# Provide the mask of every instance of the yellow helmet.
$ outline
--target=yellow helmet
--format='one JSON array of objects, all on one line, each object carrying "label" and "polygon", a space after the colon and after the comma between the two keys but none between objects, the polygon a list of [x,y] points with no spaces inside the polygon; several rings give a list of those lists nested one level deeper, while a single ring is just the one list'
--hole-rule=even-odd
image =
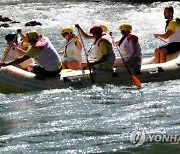
[{"label": "yellow helmet", "polygon": [[26,35],[28,41],[32,39],[37,38],[39,35],[37,31],[35,30],[30,30]]},{"label": "yellow helmet", "polygon": [[27,49],[29,45],[29,43],[27,42],[22,42],[22,49]]},{"label": "yellow helmet", "polygon": [[107,32],[108,30],[107,26],[103,24],[100,24],[101,29],[102,27],[103,32]]},{"label": "yellow helmet", "polygon": [[132,31],[132,26],[129,24],[123,24],[119,26],[119,30],[122,30],[130,32]]},{"label": "yellow helmet", "polygon": [[63,33],[73,33],[73,29],[69,27],[65,27],[67,28],[63,28],[60,32],[62,36]]}]

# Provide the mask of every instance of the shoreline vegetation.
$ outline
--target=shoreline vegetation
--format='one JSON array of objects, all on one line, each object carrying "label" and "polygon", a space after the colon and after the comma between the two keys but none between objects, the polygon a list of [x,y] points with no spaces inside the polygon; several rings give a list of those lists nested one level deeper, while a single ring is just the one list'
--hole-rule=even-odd
[{"label": "shoreline vegetation", "polygon": [[118,2],[131,3],[131,4],[136,3],[140,3],[147,4],[155,2],[167,2],[170,0],[62,0],[65,1],[70,1],[74,2],[72,1],[77,2],[75,1],[79,2],[77,1],[82,2],[84,1],[88,2],[86,1],[93,2],[110,2],[108,1],[113,2]]},{"label": "shoreline vegetation", "polygon": [[[170,0],[90,0],[88,1],[95,2],[103,2],[108,1],[115,2],[119,2],[132,3],[146,3],[144,4],[148,3],[159,2],[167,2]],[[79,1],[77,0],[71,0],[74,1]],[[80,1],[82,0],[78,0]]]},{"label": "shoreline vegetation", "polygon": [[13,4],[22,3],[32,3],[36,2],[36,3],[40,2],[42,3],[57,2],[62,2],[62,1],[66,2],[64,1],[69,2],[121,2],[134,4],[138,3],[149,4],[155,2],[167,2],[170,0],[52,0],[54,1],[48,0],[27,0],[29,1],[25,0],[21,0],[17,2],[18,1],[13,1],[9,0],[8,2],[6,1],[2,1],[0,0],[0,3],[4,3],[8,4],[8,3],[12,4],[13,2]]},{"label": "shoreline vegetation", "polygon": [[75,1],[79,2],[77,1],[82,2],[84,1],[88,2],[86,1],[93,2],[110,2],[108,1],[113,2],[118,2],[131,3],[131,4],[136,3],[140,3],[147,4],[155,2],[167,2],[170,0],[61,0],[64,1],[68,1],[77,2]]}]

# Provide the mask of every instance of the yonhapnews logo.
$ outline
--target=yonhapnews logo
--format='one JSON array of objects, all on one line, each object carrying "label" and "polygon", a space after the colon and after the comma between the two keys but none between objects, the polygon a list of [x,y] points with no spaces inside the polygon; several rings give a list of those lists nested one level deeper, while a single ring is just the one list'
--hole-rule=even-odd
[{"label": "yonhapnews logo", "polygon": [[130,141],[133,145],[137,147],[140,146],[146,142],[180,142],[180,135],[176,135],[164,134],[147,134],[142,130],[136,130],[132,132],[131,131],[130,138],[129,136]]}]

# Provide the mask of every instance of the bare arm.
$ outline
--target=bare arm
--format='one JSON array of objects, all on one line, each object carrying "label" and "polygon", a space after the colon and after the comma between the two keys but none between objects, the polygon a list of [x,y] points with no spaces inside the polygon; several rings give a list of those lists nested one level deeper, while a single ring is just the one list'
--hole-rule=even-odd
[{"label": "bare arm", "polygon": [[83,31],[81,27],[77,24],[75,26],[78,30],[81,35],[86,39],[90,39],[94,40],[95,38],[91,35],[89,35]]},{"label": "bare arm", "polygon": [[17,32],[20,36],[21,38],[24,42],[28,42],[28,41],[25,35],[23,34],[21,29],[18,29]]},{"label": "bare arm", "polygon": [[17,51],[20,56],[22,56],[26,54],[26,51],[20,48],[15,44],[13,44],[13,48]]},{"label": "bare arm", "polygon": [[25,55],[22,57],[18,58],[13,61],[6,63],[0,63],[0,67],[3,66],[14,65],[19,64],[26,60],[30,58],[29,56]]},{"label": "bare arm", "polygon": [[92,63],[90,63],[90,66],[94,66],[94,65],[103,63],[103,62],[107,61],[108,57],[108,55],[103,55],[100,59]]},{"label": "bare arm", "polygon": [[76,40],[75,44],[76,44],[77,47],[81,50],[82,50],[82,44],[79,39],[75,34],[74,37]]},{"label": "bare arm", "polygon": [[169,36],[171,36],[174,32],[170,30],[169,29],[166,33],[162,34],[154,34],[154,37],[157,37],[155,38],[159,37],[165,39],[169,38]]},{"label": "bare arm", "polygon": [[9,56],[7,53],[6,57],[5,55],[1,61],[2,62],[6,62],[8,60]]},{"label": "bare arm", "polygon": [[115,46],[119,46],[120,41],[116,41],[115,44]]},{"label": "bare arm", "polygon": [[62,56],[64,55],[64,51],[58,51],[58,53],[61,57]]},{"label": "bare arm", "polygon": [[105,41],[101,41],[99,45],[99,49],[102,55],[102,57],[98,60],[93,63],[89,64],[92,66],[98,64],[100,64],[108,60],[108,46],[106,42]]}]

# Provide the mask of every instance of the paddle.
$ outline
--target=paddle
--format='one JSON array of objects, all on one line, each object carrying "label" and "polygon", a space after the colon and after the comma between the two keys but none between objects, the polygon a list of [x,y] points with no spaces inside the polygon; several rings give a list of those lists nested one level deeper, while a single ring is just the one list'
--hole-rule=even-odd
[{"label": "paddle", "polygon": [[142,85],[139,79],[132,74],[129,68],[124,59],[124,58],[121,53],[119,47],[117,47],[118,50],[121,57],[126,68],[128,72],[131,77],[132,84],[140,88]]},{"label": "paddle", "polygon": [[[61,50],[65,47],[69,45],[73,40],[74,39],[71,40],[61,47],[59,50]],[[58,51],[58,53],[59,53],[59,52]]]},{"label": "paddle", "polygon": [[78,28],[77,29],[78,33],[83,46],[86,57],[88,68],[90,72],[90,77],[93,84],[94,82],[94,78],[92,74],[89,62],[88,57],[88,55],[86,51],[85,46],[83,42],[83,40]]},{"label": "paddle", "polygon": [[18,34],[17,32],[13,40],[9,46],[7,51],[5,55],[4,53],[4,55],[1,59],[0,61],[2,62],[7,56],[9,52],[13,45],[13,44],[17,38]]},{"label": "paddle", "polygon": [[168,43],[168,42],[158,36],[157,38],[166,43]]}]

